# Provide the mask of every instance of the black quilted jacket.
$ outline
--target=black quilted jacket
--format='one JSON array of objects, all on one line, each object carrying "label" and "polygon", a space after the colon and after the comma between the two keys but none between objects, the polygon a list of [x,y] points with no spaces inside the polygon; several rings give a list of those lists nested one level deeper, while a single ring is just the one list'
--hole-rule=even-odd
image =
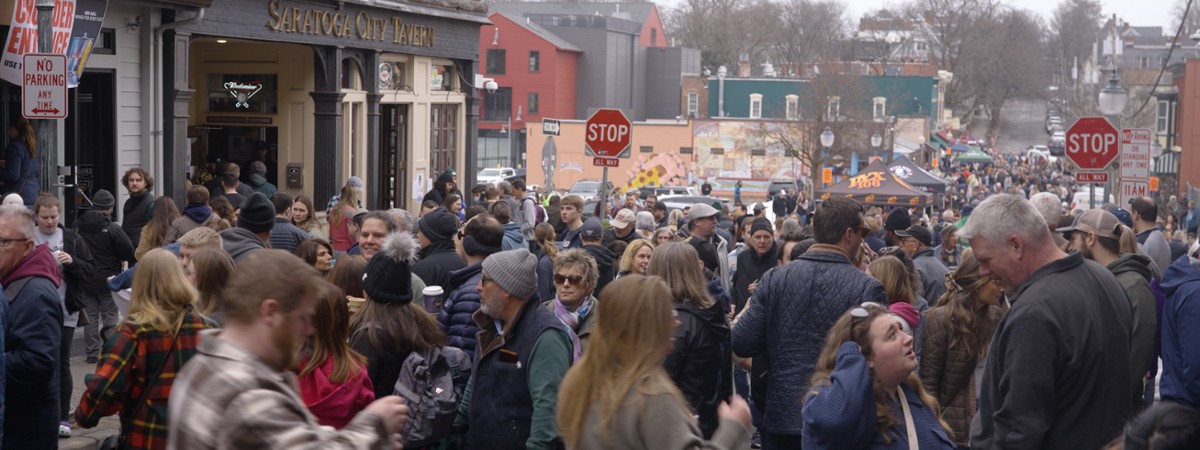
[{"label": "black quilted jacket", "polygon": [[772,433],[801,435],[802,421],[801,411],[804,394],[809,386],[812,373],[826,336],[835,321],[846,311],[862,302],[871,301],[887,305],[884,288],[879,282],[855,268],[844,254],[823,251],[810,251],[791,263],[768,271],[761,279],[758,289],[732,331],[733,352],[741,357],[750,357],[764,353],[768,356],[768,390],[762,429]]}]

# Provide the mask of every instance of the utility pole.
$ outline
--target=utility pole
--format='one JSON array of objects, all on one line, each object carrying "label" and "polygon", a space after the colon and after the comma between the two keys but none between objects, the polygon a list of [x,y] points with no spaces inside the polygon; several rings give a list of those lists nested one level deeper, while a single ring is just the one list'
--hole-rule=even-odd
[{"label": "utility pole", "polygon": [[[41,160],[39,170],[39,192],[50,192],[58,196],[56,190],[59,185],[57,177],[58,173],[58,144],[57,140],[59,119],[44,119],[39,121],[36,128],[38,144],[41,149],[39,155]],[[36,5],[38,29],[38,53],[53,53],[52,44],[53,33],[52,22],[54,7],[54,0],[37,0]],[[75,199],[69,199],[72,203]]]}]

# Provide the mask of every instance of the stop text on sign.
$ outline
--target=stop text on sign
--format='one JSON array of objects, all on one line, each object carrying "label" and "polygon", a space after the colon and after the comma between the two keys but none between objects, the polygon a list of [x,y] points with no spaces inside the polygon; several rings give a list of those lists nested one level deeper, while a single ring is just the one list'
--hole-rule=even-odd
[{"label": "stop text on sign", "polygon": [[588,125],[586,139],[593,141],[620,142],[630,133],[630,126],[622,124],[601,124],[597,123]]},{"label": "stop text on sign", "polygon": [[1066,150],[1070,153],[1088,153],[1105,154],[1108,149],[1117,142],[1117,135],[1109,133],[1081,133],[1074,135],[1068,136],[1067,145]]}]

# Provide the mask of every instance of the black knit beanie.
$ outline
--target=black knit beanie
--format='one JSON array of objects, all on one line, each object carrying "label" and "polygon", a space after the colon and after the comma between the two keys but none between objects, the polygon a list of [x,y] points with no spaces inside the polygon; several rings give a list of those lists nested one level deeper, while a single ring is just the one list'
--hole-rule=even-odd
[{"label": "black knit beanie", "polygon": [[362,283],[363,290],[367,293],[369,300],[386,304],[398,303],[405,304],[413,301],[411,267],[415,261],[415,257],[418,246],[414,238],[408,233],[391,233],[384,241],[379,252],[372,257],[365,268]]},{"label": "black knit beanie", "polygon": [[430,241],[437,242],[451,240],[458,229],[458,217],[441,206],[423,215],[418,222],[418,228]]},{"label": "black knit beanie", "polygon": [[273,203],[263,194],[259,192],[255,192],[246,199],[241,206],[237,221],[238,227],[246,229],[254,233],[264,233],[272,230],[274,226],[276,213]]}]

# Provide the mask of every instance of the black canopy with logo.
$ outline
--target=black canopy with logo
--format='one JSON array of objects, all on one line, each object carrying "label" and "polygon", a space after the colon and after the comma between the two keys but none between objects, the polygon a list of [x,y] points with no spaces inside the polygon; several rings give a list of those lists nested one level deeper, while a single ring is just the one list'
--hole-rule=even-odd
[{"label": "black canopy with logo", "polygon": [[938,194],[944,194],[947,188],[948,181],[933,174],[918,166],[905,156],[899,156],[887,166],[894,175],[918,190]]},{"label": "black canopy with logo", "polygon": [[880,161],[875,161],[853,176],[826,188],[817,190],[817,197],[823,200],[836,196],[842,196],[857,200],[866,205],[881,206],[895,206],[924,207],[930,204],[931,195],[917,190],[913,186],[898,178]]}]

